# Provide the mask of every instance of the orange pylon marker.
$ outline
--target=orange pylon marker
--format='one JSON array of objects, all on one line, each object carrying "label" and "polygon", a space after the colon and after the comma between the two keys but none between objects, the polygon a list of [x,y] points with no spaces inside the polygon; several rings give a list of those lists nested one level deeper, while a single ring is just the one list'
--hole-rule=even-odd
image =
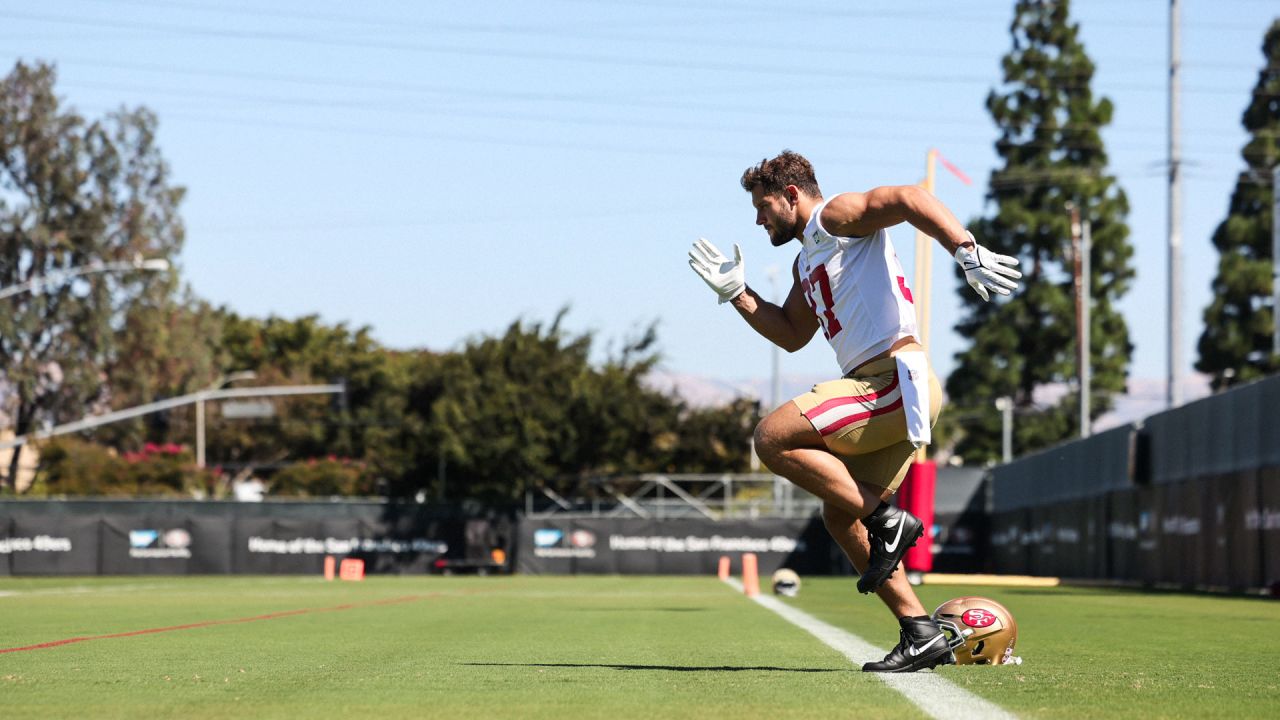
[{"label": "orange pylon marker", "polygon": [[336,567],[336,559],[332,556],[326,556],[324,559],[324,576],[326,581],[332,581],[335,579]]},{"label": "orange pylon marker", "polygon": [[730,577],[731,571],[731,561],[729,556],[721,556],[719,560],[718,576],[721,581],[725,581]]},{"label": "orange pylon marker", "polygon": [[341,580],[348,581],[363,581],[365,572],[365,565],[363,560],[347,558],[340,563],[339,570],[339,576]]},{"label": "orange pylon marker", "polygon": [[742,558],[743,574],[743,585],[745,594],[750,597],[756,597],[759,593],[758,565],[757,556],[753,553],[745,553]]}]

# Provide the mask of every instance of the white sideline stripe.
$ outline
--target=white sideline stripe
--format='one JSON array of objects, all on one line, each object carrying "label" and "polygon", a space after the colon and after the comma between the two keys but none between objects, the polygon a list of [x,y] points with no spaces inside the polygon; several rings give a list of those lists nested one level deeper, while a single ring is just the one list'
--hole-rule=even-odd
[{"label": "white sideline stripe", "polygon": [[[1016,716],[988,701],[970,693],[931,671],[911,673],[872,673],[875,677],[903,695],[928,715],[939,720],[971,720],[976,717],[987,719],[1013,720]],[[887,651],[876,647],[849,632],[821,621],[806,613],[783,603],[772,597],[761,594],[753,598],[756,603],[778,614],[786,620],[810,633],[826,645],[839,652],[860,668],[863,662],[882,659]],[[741,582],[733,577],[724,581],[740,593],[744,590]]]},{"label": "white sideline stripe", "polygon": [[146,591],[165,588],[165,585],[114,585],[112,586],[73,586],[54,588],[47,588],[28,590],[0,591],[0,598],[9,597],[50,596],[88,594],[105,594],[125,592]]}]

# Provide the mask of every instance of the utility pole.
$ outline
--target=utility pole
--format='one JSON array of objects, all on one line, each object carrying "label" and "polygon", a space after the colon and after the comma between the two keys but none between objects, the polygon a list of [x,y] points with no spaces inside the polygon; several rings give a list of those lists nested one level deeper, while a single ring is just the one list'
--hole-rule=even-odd
[{"label": "utility pole", "polygon": [[1074,296],[1077,325],[1077,359],[1080,413],[1079,417],[1080,437],[1088,437],[1090,433],[1090,388],[1091,384],[1090,329],[1090,295],[1091,291],[1090,272],[1090,224],[1087,219],[1082,222],[1080,207],[1069,201],[1066,206],[1070,214],[1070,222],[1073,263]]},{"label": "utility pole", "polygon": [[1079,285],[1078,338],[1080,359],[1079,363],[1080,401],[1080,434],[1083,439],[1091,435],[1091,252],[1091,222],[1086,218],[1082,224],[1080,248],[1078,260],[1080,277]]},{"label": "utility pole", "polygon": [[1273,353],[1280,356],[1280,163],[1272,168],[1273,206],[1273,304],[1272,308],[1274,328],[1273,333]]},{"label": "utility pole", "polygon": [[1180,329],[1181,309],[1180,289],[1181,263],[1181,160],[1179,139],[1180,131],[1180,0],[1170,0],[1169,65],[1168,171],[1169,175],[1168,209],[1168,353],[1167,403],[1171,409],[1182,404],[1181,379]]},{"label": "utility pole", "polygon": [[[771,352],[771,395],[770,399],[771,409],[775,409],[781,404],[780,375],[780,349],[778,345],[770,342]],[[771,286],[774,303],[781,306],[784,301],[780,294],[778,284],[778,276],[779,270],[777,266],[770,266],[767,271]]]},{"label": "utility pole", "polygon": [[[932,263],[933,240],[922,231],[917,229],[915,243],[914,294],[913,298],[917,317],[918,340],[928,351],[929,339]],[[926,176],[921,185],[930,195],[934,194],[935,185],[937,149],[929,149],[926,158]]]},{"label": "utility pole", "polygon": [[[913,301],[917,316],[917,339],[927,352],[929,348],[929,337],[933,240],[922,231],[917,229],[915,240],[914,292]],[[926,176],[921,186],[931,195],[935,193],[935,162],[938,154],[935,149],[930,149],[926,156]],[[922,463],[927,460],[927,446],[921,446],[916,451],[913,462]]]}]

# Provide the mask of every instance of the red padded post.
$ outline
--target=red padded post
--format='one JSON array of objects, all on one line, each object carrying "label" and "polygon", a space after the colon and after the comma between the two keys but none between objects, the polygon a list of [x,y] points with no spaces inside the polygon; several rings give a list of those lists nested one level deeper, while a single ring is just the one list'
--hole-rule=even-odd
[{"label": "red padded post", "polygon": [[907,571],[928,572],[932,570],[932,551],[935,493],[937,469],[936,463],[932,461],[914,462],[909,468],[906,476],[897,494],[899,506],[917,517],[924,525],[924,535],[907,552],[904,559],[904,566]]}]

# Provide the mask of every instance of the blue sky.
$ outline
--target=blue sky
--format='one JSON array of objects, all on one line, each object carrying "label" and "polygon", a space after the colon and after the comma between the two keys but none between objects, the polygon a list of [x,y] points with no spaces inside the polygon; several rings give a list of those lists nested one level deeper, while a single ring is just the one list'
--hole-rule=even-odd
[{"label": "blue sky", "polygon": [[[964,221],[991,211],[984,198],[996,131],[983,105],[1010,45],[1011,2],[820,2],[797,4],[734,0],[392,2],[155,0],[44,0],[0,5],[0,58],[56,62],[61,95],[85,115],[142,104],[159,113],[161,146],[177,182],[188,187],[181,273],[197,295],[251,316],[319,314],[325,321],[370,326],[382,344],[452,350],[474,335],[499,332],[517,318],[545,322],[566,305],[570,330],[596,332],[603,352],[656,320],[666,370],[729,381],[768,376],[770,348],[693,275],[684,258],[695,237],[744,248],[749,284],[770,296],[770,268],[786,276],[796,248],[771,249],[737,180],[745,167],[786,147],[810,157],[826,194],[922,180],[927,149],[935,147],[977,182],[968,187],[940,169],[936,194]],[[1116,104],[1115,121],[1104,133],[1113,171],[1129,198],[1137,280],[1122,305],[1136,347],[1132,375],[1160,379],[1166,371],[1166,160],[1168,3],[1154,0],[1077,0],[1071,8],[1097,70],[1092,89]],[[1277,10],[1273,1],[1183,2],[1184,314],[1182,321],[1184,372],[1190,371],[1217,261],[1209,236],[1224,216],[1246,139],[1239,122],[1262,63],[1261,39]],[[949,329],[958,319],[953,262],[935,245],[931,358],[944,375],[962,346]],[[831,375],[838,366],[818,336],[809,347],[781,361],[786,375]],[[891,230],[909,278],[914,261],[912,229]]]}]

